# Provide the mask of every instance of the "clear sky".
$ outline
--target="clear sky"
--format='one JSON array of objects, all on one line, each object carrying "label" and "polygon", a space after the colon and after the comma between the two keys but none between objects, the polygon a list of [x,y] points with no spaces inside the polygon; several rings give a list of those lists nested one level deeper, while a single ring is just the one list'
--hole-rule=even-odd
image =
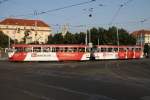
[{"label": "clear sky", "polygon": [[[85,2],[89,1],[91,0],[0,0],[0,20],[2,20],[6,17],[20,15],[27,15],[29,16],[19,16],[16,18],[39,19],[44,21],[48,24],[53,28],[54,32],[59,31],[60,31],[60,27],[56,25],[61,25],[68,24],[69,26],[69,31],[76,32],[83,31],[85,27],[76,27],[78,26],[84,25],[88,26],[85,28],[94,27],[102,27],[106,28],[115,25],[123,28],[130,32],[141,29],[150,29],[150,0],[97,0],[91,3],[75,6],[68,8],[47,13],[36,16],[32,15],[28,15],[28,14],[33,13],[33,15],[35,11],[40,12],[55,9]],[[90,14],[93,16],[89,17],[89,15]],[[118,23],[120,24],[115,24]]]}]

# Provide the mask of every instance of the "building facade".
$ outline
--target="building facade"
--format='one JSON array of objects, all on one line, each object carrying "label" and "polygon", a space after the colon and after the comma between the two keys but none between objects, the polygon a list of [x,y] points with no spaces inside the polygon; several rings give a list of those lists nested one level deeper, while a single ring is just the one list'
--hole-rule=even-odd
[{"label": "building facade", "polygon": [[52,35],[52,28],[47,24],[40,20],[36,20],[20,19],[9,18],[2,20],[0,23],[0,28],[3,33],[8,36],[13,40],[17,40],[19,42],[23,42],[27,44],[32,43],[39,42],[37,43],[43,44],[41,43],[46,43],[48,41],[48,37],[51,33]]},{"label": "building facade", "polygon": [[142,45],[146,44],[150,45],[150,30],[139,30],[137,31],[133,31],[135,32],[131,33],[133,37],[134,36],[136,39],[136,44],[138,45]]}]

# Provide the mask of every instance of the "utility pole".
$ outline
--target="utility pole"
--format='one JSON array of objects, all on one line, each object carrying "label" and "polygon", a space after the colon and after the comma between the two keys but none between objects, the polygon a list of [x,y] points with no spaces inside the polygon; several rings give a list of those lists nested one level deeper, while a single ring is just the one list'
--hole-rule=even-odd
[{"label": "utility pole", "polygon": [[143,36],[141,35],[143,35],[141,31],[140,36],[140,44],[142,48],[143,42]]},{"label": "utility pole", "polygon": [[10,37],[8,35],[8,48],[10,48]]},{"label": "utility pole", "polygon": [[118,28],[116,26],[117,32],[117,43],[118,49],[119,51],[119,47],[120,43],[119,45],[119,39]]},{"label": "utility pole", "polygon": [[37,42],[37,14],[38,14],[36,10],[34,11],[35,21],[35,40],[34,40],[36,44]]},{"label": "utility pole", "polygon": [[91,33],[89,28],[89,43],[91,43]]},{"label": "utility pole", "polygon": [[86,31],[85,42],[86,46],[88,44],[87,37],[87,33]]},{"label": "utility pole", "polygon": [[88,44],[88,40],[86,39],[88,39],[87,34],[86,25],[84,25],[86,31],[85,36],[85,44],[87,45]]},{"label": "utility pole", "polygon": [[16,26],[14,33],[14,46],[16,43],[16,38],[17,28],[19,27]]},{"label": "utility pole", "polygon": [[98,38],[98,46],[99,44],[99,36]]}]

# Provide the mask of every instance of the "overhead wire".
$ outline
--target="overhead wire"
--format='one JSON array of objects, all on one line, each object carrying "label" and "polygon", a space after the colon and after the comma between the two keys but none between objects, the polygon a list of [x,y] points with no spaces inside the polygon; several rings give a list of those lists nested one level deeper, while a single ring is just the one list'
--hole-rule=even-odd
[{"label": "overhead wire", "polygon": [[45,11],[39,12],[38,15],[44,14],[56,11],[61,10],[68,8],[75,7],[76,6],[88,4],[96,1],[97,0],[91,0],[89,1],[83,2],[76,4],[71,5],[58,8]]},{"label": "overhead wire", "polygon": [[[45,11],[37,12],[37,10],[35,14],[35,12],[33,12],[26,14],[14,15],[8,16],[11,17],[19,17],[22,16],[20,17],[31,16],[35,15],[33,16],[37,15],[36,16],[44,14],[48,14],[48,13],[57,11],[73,7],[87,4],[97,1],[95,0],[92,0],[88,1],[79,3],[66,6],[58,8]],[[116,19],[122,8],[126,6],[134,0],[127,0],[127,1],[119,5],[119,7],[114,15],[111,20],[109,24],[100,24],[103,25],[108,25],[117,24],[121,24],[136,23],[142,23],[150,20],[150,17],[141,19],[136,21],[129,21],[118,23],[114,23],[112,22]],[[82,25],[72,25],[69,27],[79,27],[77,28],[88,26],[90,25],[84,25],[86,24]],[[0,3],[0,4],[4,2],[8,1],[10,0],[1,0]],[[63,25],[55,24],[57,25],[51,25],[57,27],[59,26],[59,27]],[[99,6],[104,6],[102,4]],[[3,18],[7,18],[5,17],[0,17]],[[91,7],[90,10],[91,12]],[[93,8],[92,9],[93,11]]]},{"label": "overhead wire", "polygon": [[5,2],[10,1],[8,0],[0,0],[0,4],[4,3]]},{"label": "overhead wire", "polygon": [[[92,0],[88,1],[79,3],[66,6],[58,8],[45,11],[36,12],[36,16],[44,14],[48,14],[48,13],[57,11],[69,8],[73,7],[87,4],[95,2],[97,0]],[[31,16],[35,16],[35,12],[30,12],[32,13],[23,14],[15,15],[11,15],[6,17],[2,17],[0,18],[14,17],[22,17]],[[5,1],[7,0],[2,0]]]},{"label": "overhead wire", "polygon": [[112,25],[114,20],[115,20],[123,7],[128,5],[129,3],[133,1],[134,0],[127,0],[129,1],[125,2],[124,3],[119,5],[119,7],[114,15],[111,20],[109,24],[110,25]]}]

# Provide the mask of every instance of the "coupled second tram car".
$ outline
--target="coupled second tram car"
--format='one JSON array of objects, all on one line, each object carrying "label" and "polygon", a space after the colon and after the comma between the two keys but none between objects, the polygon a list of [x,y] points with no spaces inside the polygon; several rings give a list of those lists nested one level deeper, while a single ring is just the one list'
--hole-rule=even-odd
[{"label": "coupled second tram car", "polygon": [[141,46],[122,46],[104,45],[99,45],[92,48],[87,45],[83,45],[73,44],[75,45],[67,44],[69,45],[65,44],[45,45],[35,45],[19,44],[15,44],[17,45],[12,45],[8,53],[9,61],[81,61],[94,60],[113,59],[136,59],[143,58],[143,47]]},{"label": "coupled second tram car", "polygon": [[96,60],[111,59],[136,59],[143,58],[143,47],[141,46],[124,46],[108,45],[98,45],[94,51],[94,53],[93,53]]}]

